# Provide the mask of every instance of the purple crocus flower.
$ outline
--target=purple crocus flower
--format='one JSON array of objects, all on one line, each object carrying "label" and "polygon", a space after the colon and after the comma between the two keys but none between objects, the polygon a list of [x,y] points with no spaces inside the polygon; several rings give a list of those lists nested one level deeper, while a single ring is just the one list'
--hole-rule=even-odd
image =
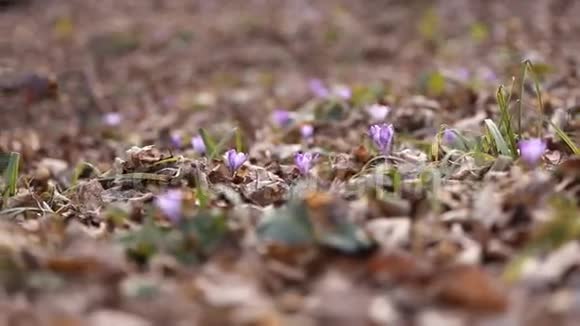
[{"label": "purple crocus flower", "polygon": [[329,90],[320,79],[311,79],[308,84],[309,86],[310,91],[317,97],[322,98],[326,98],[330,95],[330,91]]},{"label": "purple crocus flower", "polygon": [[460,68],[456,70],[455,74],[457,78],[461,81],[465,81],[464,82],[469,80],[471,76],[471,72],[466,68]]},{"label": "purple crocus flower", "polygon": [[384,121],[384,120],[390,111],[390,108],[387,106],[378,104],[374,104],[367,108],[367,111],[370,117],[373,122],[377,122]]},{"label": "purple crocus flower", "polygon": [[318,153],[309,153],[311,152],[303,153],[300,152],[295,154],[294,160],[297,167],[301,173],[303,175],[307,175],[312,167],[313,163],[318,157]]},{"label": "purple crocus flower", "polygon": [[457,140],[457,134],[453,131],[450,129],[445,129],[442,136],[442,141],[447,145],[454,145]]},{"label": "purple crocus flower", "polygon": [[312,138],[314,131],[314,130],[313,126],[309,124],[306,124],[301,126],[300,131],[301,134],[304,139],[308,139]]},{"label": "purple crocus flower", "polygon": [[176,133],[172,133],[170,136],[171,145],[176,148],[177,148],[181,147],[182,143],[182,139],[181,135],[180,135]]},{"label": "purple crocus flower", "polygon": [[488,68],[486,68],[482,71],[481,76],[484,81],[491,82],[496,82],[498,79],[497,75],[495,73],[492,69]]},{"label": "purple crocus flower", "polygon": [[369,129],[369,135],[373,141],[376,147],[386,156],[390,151],[392,146],[394,135],[394,128],[392,124],[378,124],[376,125],[372,125]]},{"label": "purple crocus flower", "polygon": [[352,92],[350,88],[346,86],[342,85],[341,85],[334,88],[334,92],[333,93],[338,97],[344,100],[349,100],[352,96]]},{"label": "purple crocus flower", "polygon": [[518,144],[521,159],[529,166],[536,166],[540,161],[544,153],[547,148],[547,144],[544,140],[537,138],[526,140],[521,140]]},{"label": "purple crocus flower", "polygon": [[205,144],[202,137],[199,135],[197,136],[192,137],[191,142],[193,148],[196,152],[200,154],[204,154],[206,153],[206,149]]},{"label": "purple crocus flower", "polygon": [[225,163],[229,170],[233,173],[243,165],[247,159],[247,155],[245,153],[239,152],[238,152],[234,149],[230,149],[224,154]]},{"label": "purple crocus flower", "polygon": [[183,193],[178,189],[172,189],[162,194],[157,196],[154,201],[155,206],[168,218],[174,223],[178,223],[182,216],[182,209]]},{"label": "purple crocus flower", "polygon": [[122,117],[120,113],[116,112],[108,112],[110,113],[106,113],[103,117],[103,121],[105,125],[110,126],[112,127],[117,126],[121,123],[122,119]]},{"label": "purple crocus flower", "polygon": [[279,110],[275,110],[272,114],[272,119],[275,124],[279,127],[284,127],[288,125],[291,121],[291,117],[289,112],[287,110],[277,109]]}]

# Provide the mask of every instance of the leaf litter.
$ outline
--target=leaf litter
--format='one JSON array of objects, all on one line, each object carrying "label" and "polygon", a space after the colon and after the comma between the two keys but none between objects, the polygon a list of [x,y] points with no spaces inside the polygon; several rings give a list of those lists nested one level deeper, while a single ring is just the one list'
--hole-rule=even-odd
[{"label": "leaf litter", "polygon": [[[135,325],[180,324],[235,325],[356,324],[367,325],[540,325],[549,320],[567,325],[578,318],[580,171],[576,65],[573,58],[576,5],[541,0],[500,4],[477,4],[467,1],[416,4],[338,1],[272,3],[252,0],[242,8],[234,2],[175,1],[164,3],[43,3],[31,0],[18,6],[0,1],[0,27],[9,25],[5,52],[0,53],[0,105],[5,123],[0,135],[0,324]],[[537,42],[543,32],[551,45]],[[556,53],[549,46],[568,49]]]}]

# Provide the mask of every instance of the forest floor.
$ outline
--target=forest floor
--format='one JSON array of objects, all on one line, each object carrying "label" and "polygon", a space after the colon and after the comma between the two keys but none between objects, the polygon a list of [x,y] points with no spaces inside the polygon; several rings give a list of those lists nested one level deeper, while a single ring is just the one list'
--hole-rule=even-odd
[{"label": "forest floor", "polygon": [[[224,0],[51,0],[7,1],[0,1],[0,173],[0,325],[546,325],[573,325],[580,317],[580,84],[577,58],[580,54],[580,3],[563,0],[472,1]],[[245,154],[227,158],[231,148]]]}]

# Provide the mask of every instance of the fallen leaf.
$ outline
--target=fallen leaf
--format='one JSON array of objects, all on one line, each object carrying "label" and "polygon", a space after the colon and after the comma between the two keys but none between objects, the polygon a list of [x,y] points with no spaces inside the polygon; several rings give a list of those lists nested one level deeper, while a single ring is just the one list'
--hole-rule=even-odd
[{"label": "fallen leaf", "polygon": [[489,275],[478,266],[461,265],[438,271],[431,285],[429,290],[436,302],[450,305],[454,307],[461,308],[473,311],[487,313],[499,313],[505,311],[508,305],[508,298],[500,283]]}]

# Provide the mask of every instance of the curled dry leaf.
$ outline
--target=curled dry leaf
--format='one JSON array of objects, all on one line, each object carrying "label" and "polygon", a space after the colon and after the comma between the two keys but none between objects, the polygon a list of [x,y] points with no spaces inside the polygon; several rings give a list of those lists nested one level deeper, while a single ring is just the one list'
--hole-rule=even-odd
[{"label": "curled dry leaf", "polygon": [[437,302],[468,310],[487,313],[499,313],[505,311],[508,305],[508,298],[500,283],[480,268],[476,266],[462,265],[439,271],[430,285],[429,288],[434,300]]},{"label": "curled dry leaf", "polygon": [[90,212],[96,211],[100,209],[103,205],[103,198],[104,190],[101,184],[98,180],[94,179],[93,180],[81,182],[76,189],[71,195],[71,203],[78,207],[83,211]]},{"label": "curled dry leaf", "polygon": [[430,265],[424,261],[420,261],[412,256],[401,252],[402,253],[396,252],[390,253],[377,253],[367,262],[367,268],[373,280],[380,283],[391,283],[395,284],[400,283],[407,283],[421,286],[428,278],[431,273],[432,269]]},{"label": "curled dry leaf", "polygon": [[372,239],[380,245],[384,249],[391,250],[397,248],[401,248],[409,244],[410,240],[411,222],[410,218],[404,217],[398,218],[385,218],[373,219],[366,224],[366,227]]}]

